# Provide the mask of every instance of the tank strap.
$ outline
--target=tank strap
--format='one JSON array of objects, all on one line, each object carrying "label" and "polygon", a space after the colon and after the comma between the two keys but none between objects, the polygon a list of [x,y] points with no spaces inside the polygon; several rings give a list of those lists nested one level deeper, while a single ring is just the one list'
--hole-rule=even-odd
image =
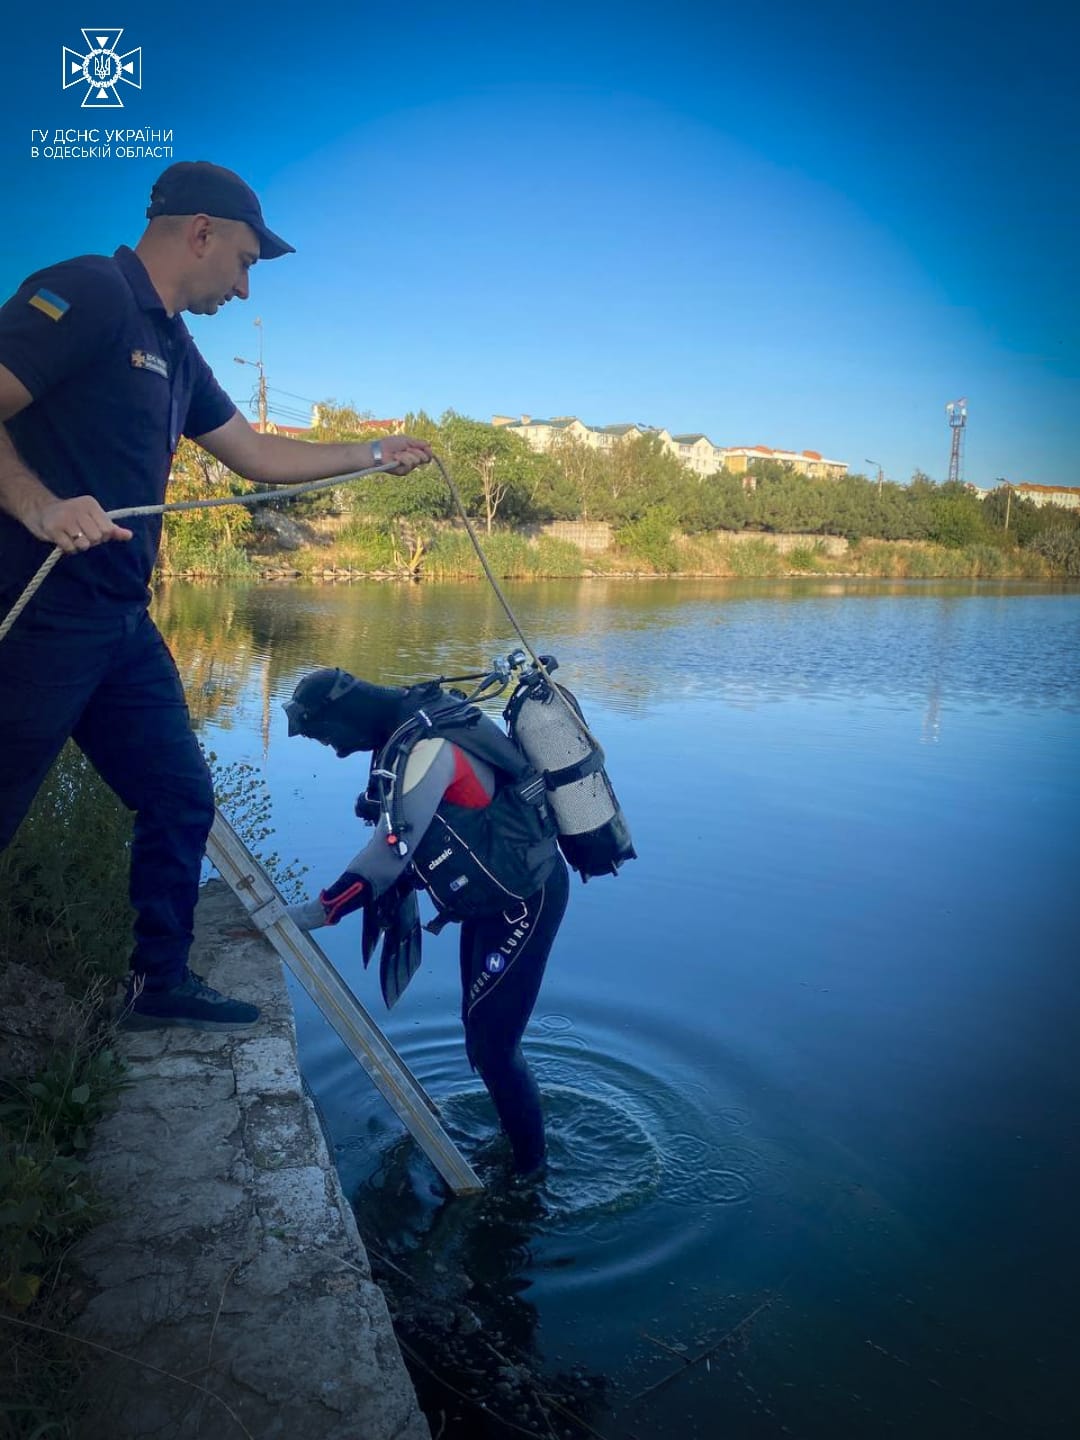
[{"label": "tank strap", "polygon": [[555,770],[544,770],[543,777],[547,789],[554,790],[579,781],[603,769],[606,760],[602,750],[595,748],[583,759],[568,766]]}]

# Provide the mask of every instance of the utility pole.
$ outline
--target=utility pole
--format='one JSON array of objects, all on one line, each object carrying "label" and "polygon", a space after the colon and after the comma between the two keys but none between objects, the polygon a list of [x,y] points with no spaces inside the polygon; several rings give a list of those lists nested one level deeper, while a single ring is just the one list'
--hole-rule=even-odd
[{"label": "utility pole", "polygon": [[258,404],[259,423],[258,428],[260,433],[265,433],[267,424],[268,413],[266,381],[263,360],[263,332],[261,318],[256,318],[253,323],[259,330],[259,357],[257,361],[248,360],[238,356],[234,357],[235,363],[243,365],[251,365],[259,371]]},{"label": "utility pole", "polygon": [[883,476],[883,470],[879,462],[866,457],[865,462],[869,465],[877,467],[877,476],[878,496],[880,500],[882,494]]},{"label": "utility pole", "polygon": [[1011,483],[1006,482],[1007,492],[1007,502],[1004,529],[1008,533],[1011,508],[1011,503],[1012,487]]}]

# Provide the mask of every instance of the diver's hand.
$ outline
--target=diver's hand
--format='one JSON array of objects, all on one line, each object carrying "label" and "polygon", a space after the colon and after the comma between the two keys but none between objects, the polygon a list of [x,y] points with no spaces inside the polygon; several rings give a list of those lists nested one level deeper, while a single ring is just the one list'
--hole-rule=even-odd
[{"label": "diver's hand", "polygon": [[336,925],[344,916],[364,907],[372,898],[373,892],[367,882],[359,875],[347,869],[330,887],[320,893],[319,900],[325,915],[324,924]]}]

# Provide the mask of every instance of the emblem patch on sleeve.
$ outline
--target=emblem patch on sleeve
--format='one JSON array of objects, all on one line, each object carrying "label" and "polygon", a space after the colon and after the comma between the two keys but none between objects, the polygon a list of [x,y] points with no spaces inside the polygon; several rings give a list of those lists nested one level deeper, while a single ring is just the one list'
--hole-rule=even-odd
[{"label": "emblem patch on sleeve", "polygon": [[29,298],[28,303],[54,321],[59,321],[70,308],[70,303],[49,290],[42,288]]},{"label": "emblem patch on sleeve", "polygon": [[131,352],[130,362],[132,367],[149,370],[164,378],[168,378],[168,369],[166,361],[162,358],[150,352],[137,349]]}]

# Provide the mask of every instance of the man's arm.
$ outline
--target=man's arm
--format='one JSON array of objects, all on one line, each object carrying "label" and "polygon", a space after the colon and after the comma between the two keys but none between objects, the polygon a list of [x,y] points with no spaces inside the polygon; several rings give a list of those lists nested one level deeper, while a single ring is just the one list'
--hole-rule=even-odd
[{"label": "man's arm", "polygon": [[57,545],[67,554],[79,553],[107,540],[130,540],[133,532],[110,521],[98,501],[89,495],[60,500],[20,458],[4,423],[32,403],[33,395],[10,370],[0,364],[0,508],[22,523],[37,539]]},{"label": "man's arm", "polygon": [[[249,480],[269,484],[293,484],[345,474],[373,467],[375,463],[370,442],[343,444],[318,444],[276,435],[260,434],[237,412],[218,429],[196,437],[196,442],[237,474]],[[431,448],[427,443],[407,436],[393,435],[380,438],[384,463],[397,462],[391,474],[402,475],[431,460]]]}]

